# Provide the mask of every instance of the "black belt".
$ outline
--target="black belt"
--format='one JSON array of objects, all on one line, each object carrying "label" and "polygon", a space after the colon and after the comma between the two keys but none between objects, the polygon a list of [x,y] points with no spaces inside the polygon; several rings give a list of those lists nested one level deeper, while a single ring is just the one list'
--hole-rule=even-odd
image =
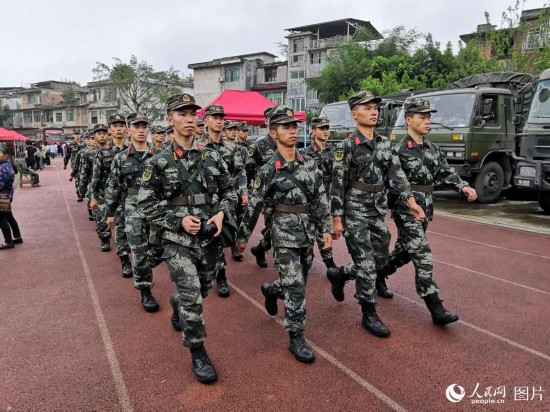
[{"label": "black belt", "polygon": [[139,189],[132,188],[128,188],[127,190],[127,194],[132,195],[137,195],[139,193]]},{"label": "black belt", "polygon": [[350,180],[348,180],[348,187],[351,187],[365,192],[369,192],[373,193],[382,192],[384,188],[384,184],[367,184],[362,182]]},{"label": "black belt", "polygon": [[210,203],[211,199],[208,194],[196,194],[188,196],[171,198],[167,200],[167,204],[173,206],[177,206],[200,205],[205,205]]},{"label": "black belt", "polygon": [[274,205],[275,210],[286,213],[309,213],[310,209],[310,205],[308,204],[294,205],[290,205],[279,203],[278,203]]},{"label": "black belt", "polygon": [[417,185],[411,184],[411,189],[412,191],[428,193],[432,193],[434,189],[435,188],[431,185]]}]

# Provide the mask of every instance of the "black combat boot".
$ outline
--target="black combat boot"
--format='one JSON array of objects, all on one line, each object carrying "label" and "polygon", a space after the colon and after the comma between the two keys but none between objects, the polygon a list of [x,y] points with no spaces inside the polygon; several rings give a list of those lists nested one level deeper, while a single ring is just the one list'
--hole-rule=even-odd
[{"label": "black combat boot", "polygon": [[272,316],[277,315],[278,311],[277,301],[278,297],[274,292],[272,287],[267,283],[261,284],[261,291],[265,299],[264,305],[267,312]]},{"label": "black combat boot", "polygon": [[217,286],[217,295],[221,297],[228,297],[230,294],[229,288],[227,282],[225,271],[225,269],[219,269],[216,276]]},{"label": "black combat boot", "polygon": [[391,332],[384,324],[379,317],[376,311],[376,304],[371,302],[361,302],[362,314],[363,312],[362,323],[363,327],[369,331],[372,335],[379,337],[386,337],[390,336]]},{"label": "black combat boot", "polygon": [[334,269],[330,267],[327,271],[327,276],[332,285],[331,289],[333,297],[339,302],[341,302],[345,300],[344,289],[345,283],[349,280],[348,276],[344,273],[344,267]]},{"label": "black combat boot", "polygon": [[141,302],[143,307],[146,312],[152,313],[158,311],[159,307],[159,306],[152,294],[150,288],[140,289],[141,295]]},{"label": "black combat boot", "polygon": [[459,320],[459,317],[457,315],[450,312],[445,309],[442,304],[443,301],[439,299],[437,292],[432,294],[428,295],[423,298],[431,314],[432,318],[434,324],[439,325],[445,325]]},{"label": "black combat boot", "polygon": [[83,198],[84,200],[83,196],[78,195],[77,198],[77,202],[83,202]]},{"label": "black combat boot", "polygon": [[93,212],[92,210],[88,210],[89,216],[90,217],[88,217],[90,221],[94,221],[96,220],[96,216]]},{"label": "black combat boot", "polygon": [[217,380],[217,375],[216,371],[203,345],[199,347],[190,349],[192,357],[192,364],[193,370],[196,375],[199,382],[204,383],[208,383],[213,382]]},{"label": "black combat boot", "polygon": [[172,328],[176,331],[181,332],[182,328],[180,323],[179,312],[179,294],[177,293],[173,293],[170,298],[170,303],[172,307],[173,311],[171,318],[171,322]]},{"label": "black combat boot", "polygon": [[242,261],[243,257],[243,255],[239,254],[236,249],[235,247],[231,247],[232,259],[239,262]]},{"label": "black combat boot", "polygon": [[121,264],[122,265],[121,269],[121,273],[123,278],[130,278],[133,276],[131,264],[130,259],[128,255],[123,255],[125,256],[120,256]]},{"label": "black combat boot", "polygon": [[332,257],[331,258],[323,259],[324,264],[326,265],[327,269],[336,269],[338,268],[335,263]]},{"label": "black combat boot", "polygon": [[110,239],[108,238],[104,238],[106,239],[101,239],[101,251],[103,252],[107,252],[111,250],[110,243]]},{"label": "black combat boot", "polygon": [[379,296],[390,299],[394,296],[392,291],[388,289],[387,285],[386,284],[386,277],[382,275],[377,271],[377,277],[375,282],[375,286],[378,294]]},{"label": "black combat boot", "polygon": [[306,342],[302,330],[297,332],[289,332],[290,341],[289,348],[290,352],[294,355],[297,360],[304,363],[310,363],[315,360],[315,356],[308,346]]},{"label": "black combat boot", "polygon": [[251,253],[255,256],[257,265],[265,269],[268,265],[267,261],[265,257],[265,252],[266,252],[260,243],[258,246],[255,246],[251,248]]}]

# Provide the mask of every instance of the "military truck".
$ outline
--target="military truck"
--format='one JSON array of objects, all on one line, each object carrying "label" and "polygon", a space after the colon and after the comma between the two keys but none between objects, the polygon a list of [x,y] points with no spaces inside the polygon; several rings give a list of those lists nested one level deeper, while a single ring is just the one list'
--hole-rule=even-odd
[{"label": "military truck", "polygon": [[536,85],[534,97],[525,126],[522,133],[516,136],[516,162],[513,180],[515,187],[538,191],[538,197],[539,203],[545,214],[550,214],[550,68],[542,72]]},{"label": "military truck", "polygon": [[[533,87],[536,77],[523,73],[485,73],[468,77],[450,84],[446,90],[416,95],[414,97],[426,99],[437,112],[432,114],[429,139],[436,144],[445,156],[452,169],[476,188],[479,203],[492,203],[498,200],[503,190],[511,186],[514,164],[515,137],[525,122],[533,95]],[[397,142],[406,135],[406,125],[402,109],[390,136],[390,140]]]}]

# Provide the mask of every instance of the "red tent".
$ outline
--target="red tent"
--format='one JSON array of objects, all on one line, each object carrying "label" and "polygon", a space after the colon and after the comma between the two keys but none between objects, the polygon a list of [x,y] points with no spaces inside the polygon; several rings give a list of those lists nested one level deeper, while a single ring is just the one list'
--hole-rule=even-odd
[{"label": "red tent", "polygon": [[29,139],[28,138],[12,130],[8,130],[3,128],[0,128],[0,141],[26,141]]},{"label": "red tent", "polygon": [[[223,106],[226,119],[241,121],[245,121],[250,125],[265,126],[265,121],[263,115],[265,109],[276,104],[257,92],[252,91],[225,90],[213,101],[208,104],[218,104]],[[302,121],[306,121],[306,116],[304,112],[295,112],[295,117]],[[199,116],[204,116],[204,108],[198,111]]]}]

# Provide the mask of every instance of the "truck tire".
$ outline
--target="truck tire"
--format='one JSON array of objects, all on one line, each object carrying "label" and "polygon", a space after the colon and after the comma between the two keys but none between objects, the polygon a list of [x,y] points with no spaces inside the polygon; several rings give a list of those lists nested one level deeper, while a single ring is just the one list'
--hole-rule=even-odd
[{"label": "truck tire", "polygon": [[478,202],[484,204],[496,202],[500,196],[502,192],[504,184],[504,172],[502,166],[496,162],[492,161],[485,164],[476,178],[475,183],[475,187],[477,194],[477,198]]},{"label": "truck tire", "polygon": [[550,215],[550,192],[539,192],[539,196],[538,199],[540,207],[541,207],[546,215]]}]

